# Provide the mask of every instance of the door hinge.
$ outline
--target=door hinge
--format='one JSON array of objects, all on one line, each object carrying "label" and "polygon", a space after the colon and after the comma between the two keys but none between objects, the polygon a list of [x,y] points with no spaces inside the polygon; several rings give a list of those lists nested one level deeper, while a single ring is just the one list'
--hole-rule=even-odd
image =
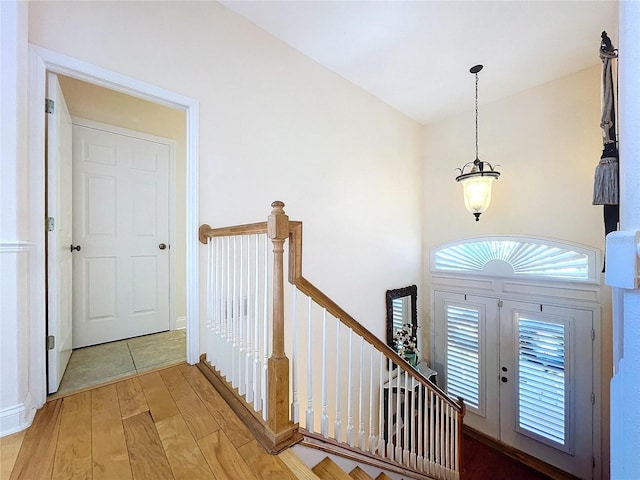
[{"label": "door hinge", "polygon": [[595,339],[595,331],[593,328],[591,331],[591,338],[593,342]]},{"label": "door hinge", "polygon": [[499,300],[498,298],[497,305],[499,308],[503,307],[503,302],[500,298]]},{"label": "door hinge", "polygon": [[45,102],[45,112],[49,114],[55,113],[54,112],[55,107],[55,103],[54,101],[50,99],[46,99]]},{"label": "door hinge", "polygon": [[51,335],[50,334],[47,338],[47,349],[50,350],[54,349],[55,345],[55,336]]},{"label": "door hinge", "polygon": [[47,231],[51,232],[54,231],[55,225],[54,217],[47,217]]},{"label": "door hinge", "polygon": [[591,401],[592,405],[595,405],[596,397],[595,399],[595,394],[593,391],[591,394]]}]

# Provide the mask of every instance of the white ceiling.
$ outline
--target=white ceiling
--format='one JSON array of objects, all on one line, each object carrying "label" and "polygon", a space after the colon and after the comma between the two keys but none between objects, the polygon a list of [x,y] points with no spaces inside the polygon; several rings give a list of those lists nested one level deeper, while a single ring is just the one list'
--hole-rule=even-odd
[{"label": "white ceiling", "polygon": [[280,1],[242,1],[222,0],[223,4],[301,52],[419,122],[427,123],[474,107],[474,77],[468,69],[475,64],[484,64],[484,69],[479,75],[480,104],[493,101],[599,63],[598,52],[601,31],[606,30],[617,46],[617,1]]}]

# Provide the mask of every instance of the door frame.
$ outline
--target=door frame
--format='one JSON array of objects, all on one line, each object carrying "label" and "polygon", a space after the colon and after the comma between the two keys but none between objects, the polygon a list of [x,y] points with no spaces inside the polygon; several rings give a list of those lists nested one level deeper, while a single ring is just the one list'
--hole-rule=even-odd
[{"label": "door frame", "polygon": [[[592,385],[594,396],[592,450],[595,462],[594,478],[599,478],[606,467],[607,445],[603,445],[603,440],[608,441],[607,423],[602,421],[607,414],[603,407],[606,393],[603,389],[602,372],[602,286],[603,275],[599,271],[602,260],[602,252],[597,248],[558,239],[533,236],[505,235],[488,235],[464,238],[433,246],[430,251],[429,280],[426,295],[430,296],[429,350],[432,360],[435,354],[436,322],[434,292],[439,291],[450,293],[467,294],[526,303],[543,303],[552,306],[590,310],[593,314],[593,350]],[[530,244],[562,250],[566,253],[575,253],[583,256],[585,275],[579,279],[553,278],[545,273],[524,273],[516,274],[515,269],[508,265],[509,260],[499,260],[487,257],[471,268],[455,270],[450,269],[445,257],[438,258],[438,254],[447,251],[460,253],[459,248],[485,241]]]},{"label": "door frame", "polygon": [[46,280],[45,267],[46,257],[44,221],[45,215],[45,111],[46,73],[50,72],[67,76],[173,108],[185,111],[186,119],[186,290],[187,363],[194,364],[199,361],[199,265],[198,259],[199,243],[197,233],[199,216],[199,101],[156,86],[29,43],[29,102],[28,106],[29,144],[29,167],[31,187],[30,208],[32,215],[31,234],[33,239],[35,260],[32,264],[32,284],[34,300],[31,305],[33,312],[30,333],[30,394],[37,409],[46,401],[47,390],[46,380],[47,376],[46,351]]}]

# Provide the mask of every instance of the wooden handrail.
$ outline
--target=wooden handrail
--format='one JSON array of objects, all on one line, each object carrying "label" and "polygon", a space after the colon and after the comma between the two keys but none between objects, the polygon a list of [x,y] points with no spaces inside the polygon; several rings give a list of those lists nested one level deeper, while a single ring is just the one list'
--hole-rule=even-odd
[{"label": "wooden handrail", "polygon": [[199,241],[204,244],[207,244],[207,237],[216,237],[240,235],[246,235],[263,233],[267,233],[267,222],[259,222],[257,223],[228,227],[212,228],[208,225],[204,224],[199,227]]}]

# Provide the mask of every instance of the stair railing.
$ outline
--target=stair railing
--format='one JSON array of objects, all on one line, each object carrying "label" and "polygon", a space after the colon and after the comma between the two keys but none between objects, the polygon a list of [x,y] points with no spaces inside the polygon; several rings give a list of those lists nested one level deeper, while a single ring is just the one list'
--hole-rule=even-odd
[{"label": "stair railing", "polygon": [[[205,356],[217,383],[226,385],[263,429],[263,443],[270,451],[277,451],[299,440],[298,423],[310,434],[320,436],[330,442],[346,445],[370,458],[436,478],[458,479],[461,465],[463,402],[449,397],[302,276],[302,223],[288,220],[281,202],[274,202],[267,222],[232,227],[213,229],[206,225],[200,226],[200,241],[206,244],[208,253],[207,286],[207,327],[205,335]],[[284,290],[284,242],[289,239],[288,269],[291,288]],[[291,365],[284,351],[292,352]]]}]

